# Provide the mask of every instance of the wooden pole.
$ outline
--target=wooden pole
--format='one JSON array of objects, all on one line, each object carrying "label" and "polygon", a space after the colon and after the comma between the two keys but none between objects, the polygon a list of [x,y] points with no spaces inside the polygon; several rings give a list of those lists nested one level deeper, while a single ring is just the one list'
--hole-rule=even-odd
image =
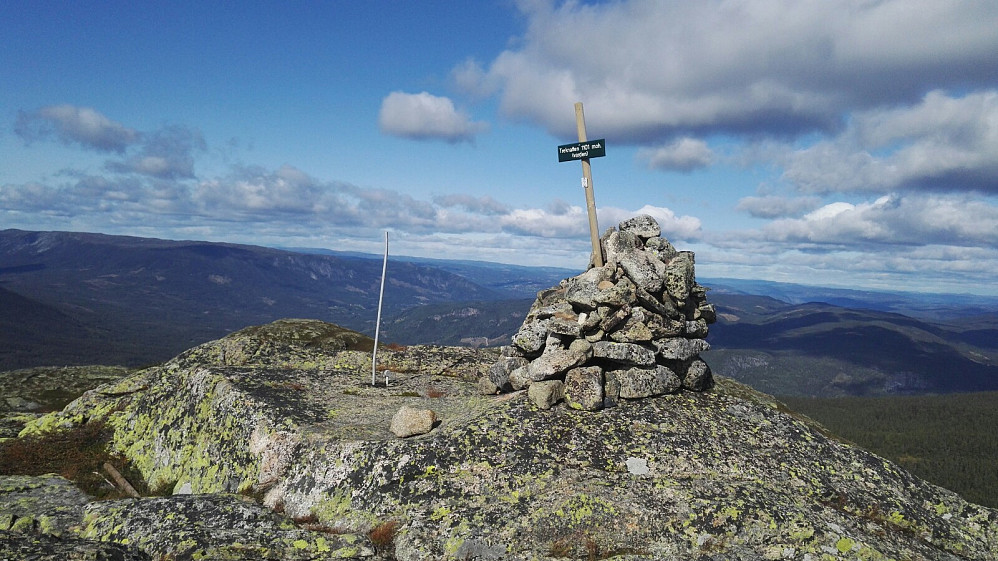
[{"label": "wooden pole", "polygon": [[[591,241],[593,250],[592,259],[593,265],[600,268],[604,265],[602,252],[600,244],[592,177],[589,158],[582,158],[583,183],[586,199]],[[582,102],[575,102],[575,109],[579,142],[587,142],[587,135],[585,125],[583,106]]]}]

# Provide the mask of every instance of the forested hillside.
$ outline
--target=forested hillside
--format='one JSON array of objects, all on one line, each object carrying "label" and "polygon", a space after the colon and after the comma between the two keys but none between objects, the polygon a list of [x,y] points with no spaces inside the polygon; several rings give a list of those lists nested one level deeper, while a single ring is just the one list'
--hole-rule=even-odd
[{"label": "forested hillside", "polygon": [[960,394],[863,398],[855,397],[825,399],[821,398],[789,397],[780,398],[790,407],[815,419],[835,434],[899,464],[922,478],[960,493],[967,500],[991,507],[998,507],[998,406],[998,392]]}]

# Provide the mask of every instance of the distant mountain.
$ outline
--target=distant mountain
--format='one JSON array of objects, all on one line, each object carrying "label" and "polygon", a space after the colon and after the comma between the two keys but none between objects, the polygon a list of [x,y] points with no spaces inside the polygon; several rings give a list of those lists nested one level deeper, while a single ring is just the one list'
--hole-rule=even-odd
[{"label": "distant mountain", "polygon": [[[549,267],[533,267],[469,260],[454,260],[400,256],[390,256],[390,263],[411,263],[440,269],[460,276],[480,286],[490,289],[511,299],[524,298],[534,298],[537,292],[558,284],[563,279],[578,275],[581,271],[563,268]],[[341,252],[330,250],[306,248],[292,248],[293,251],[316,254],[382,260],[384,255],[378,255],[354,252]]]},{"label": "distant mountain", "polygon": [[428,343],[448,345],[481,346],[498,346],[508,344],[512,334],[518,330],[533,301],[529,299],[490,302],[447,303],[431,304],[412,308],[385,322],[381,327],[386,339],[403,344],[413,344]]},{"label": "distant mountain", "polygon": [[870,395],[998,390],[998,319],[993,315],[974,318],[963,324],[929,322],[894,313],[846,308],[821,303],[791,304],[766,297],[711,292],[711,300],[718,310],[718,325],[713,326],[709,339],[714,349],[706,358],[718,373],[736,378],[763,391],[783,395]]},{"label": "distant mountain", "polygon": [[922,293],[898,291],[880,291],[833,288],[758,280],[718,278],[714,279],[704,278],[699,282],[712,289],[711,295],[722,294],[764,295],[788,304],[825,303],[841,307],[873,310],[898,313],[921,319],[941,321],[991,314],[998,310],[998,296],[985,296],[970,294]]},{"label": "distant mountain", "polygon": [[[57,359],[68,363],[107,362],[114,358],[130,366],[161,361],[195,344],[253,325],[288,317],[313,318],[333,322],[358,331],[373,333],[382,264],[365,258],[314,255],[243,245],[189,241],[172,241],[97,234],[0,230],[0,287],[4,288],[10,314],[3,315],[17,326],[0,334],[0,370],[48,364]],[[385,317],[390,317],[415,306],[437,302],[500,299],[503,295],[441,269],[405,262],[391,262],[385,293]],[[64,341],[67,348],[52,352],[54,341]]]},{"label": "distant mountain", "polygon": [[[246,327],[289,317],[322,319],[373,336],[381,269],[381,256],[312,250],[290,251],[242,245],[191,241],[173,241],[92,234],[0,230],[0,370],[37,366],[104,363],[138,366],[162,361],[191,346]],[[720,317],[708,338],[714,349],[703,356],[715,371],[776,395],[831,396],[998,390],[998,299],[968,295],[927,295],[834,289],[758,281],[701,279]],[[520,325],[536,292],[577,273],[566,269],[524,267],[472,261],[449,261],[390,256],[382,326],[383,342],[478,346],[506,344]]]}]

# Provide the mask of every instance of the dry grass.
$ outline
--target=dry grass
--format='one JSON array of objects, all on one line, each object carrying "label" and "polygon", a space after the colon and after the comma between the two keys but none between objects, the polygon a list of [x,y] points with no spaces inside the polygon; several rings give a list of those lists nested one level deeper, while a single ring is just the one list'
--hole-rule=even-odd
[{"label": "dry grass", "polygon": [[113,466],[142,494],[150,494],[141,476],[125,458],[109,453],[108,446],[111,432],[101,422],[93,421],[65,430],[55,431],[39,436],[13,439],[0,443],[0,475],[39,475],[55,473],[75,482],[81,490],[99,499],[123,498],[128,496],[110,484],[102,466],[106,461]]}]

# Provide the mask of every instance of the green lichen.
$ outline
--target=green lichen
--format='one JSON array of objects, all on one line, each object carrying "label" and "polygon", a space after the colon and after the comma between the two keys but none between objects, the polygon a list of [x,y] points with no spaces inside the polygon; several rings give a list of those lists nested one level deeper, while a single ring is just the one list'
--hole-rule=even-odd
[{"label": "green lichen", "polygon": [[847,553],[852,550],[856,546],[855,541],[847,537],[843,537],[836,541],[835,547],[838,551],[843,554]]}]

